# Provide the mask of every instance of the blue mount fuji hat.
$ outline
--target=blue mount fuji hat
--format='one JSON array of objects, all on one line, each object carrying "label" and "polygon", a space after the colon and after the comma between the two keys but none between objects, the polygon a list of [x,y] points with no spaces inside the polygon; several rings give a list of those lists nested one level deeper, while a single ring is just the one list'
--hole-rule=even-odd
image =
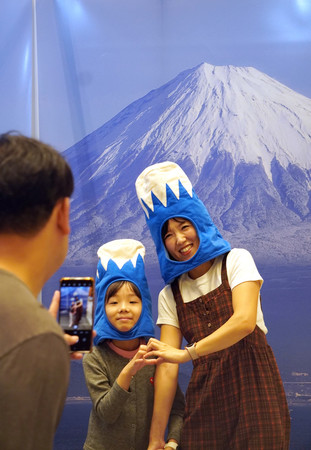
[{"label": "blue mount fuji hat", "polygon": [[[214,224],[205,206],[197,196],[188,177],[176,163],[170,162],[163,162],[147,167],[138,177],[135,184],[137,195],[145,214],[146,220],[156,247],[162,277],[167,285],[180,275],[220,255],[230,251],[231,247],[229,243],[223,239],[217,228]],[[163,226],[167,220],[174,217],[183,217],[191,221],[196,228],[200,242],[199,248],[194,256],[186,261],[178,261],[172,260],[166,250],[162,239],[161,232]]]},{"label": "blue mount fuji hat", "polygon": [[[96,284],[97,304],[95,314],[94,328],[97,334],[94,340],[95,346],[105,339],[128,340],[143,337],[149,338],[154,336],[154,323],[152,317],[152,305],[151,298],[146,278],[144,265],[145,247],[138,241],[131,239],[121,239],[108,242],[99,248],[97,253],[99,258],[97,269]],[[134,283],[138,288],[141,294],[142,302],[142,312],[137,322],[132,329],[125,332],[117,330],[110,322],[107,318],[105,310],[105,300],[107,289],[113,282],[124,280]]]}]

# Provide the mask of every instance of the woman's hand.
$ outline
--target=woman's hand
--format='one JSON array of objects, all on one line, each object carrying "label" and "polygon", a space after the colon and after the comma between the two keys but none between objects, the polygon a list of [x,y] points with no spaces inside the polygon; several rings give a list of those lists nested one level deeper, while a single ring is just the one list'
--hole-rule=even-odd
[{"label": "woman's hand", "polygon": [[157,357],[156,363],[159,364],[163,362],[178,363],[184,363],[191,360],[189,353],[184,349],[178,349],[158,340],[152,337],[147,344],[147,350],[144,356],[147,360],[145,364],[150,364],[150,360],[154,365],[154,360],[147,359],[151,357]]}]

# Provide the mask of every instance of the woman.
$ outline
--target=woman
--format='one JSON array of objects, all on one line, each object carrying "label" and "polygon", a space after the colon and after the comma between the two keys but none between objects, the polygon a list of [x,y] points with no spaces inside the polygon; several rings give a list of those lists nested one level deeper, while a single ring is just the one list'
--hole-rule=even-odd
[{"label": "woman", "polygon": [[[205,207],[196,195],[188,178],[178,165],[168,162],[152,165],[144,170],[136,181],[136,190],[156,247],[162,276],[166,284],[159,296],[159,317],[157,322],[161,327],[161,340],[149,339],[147,356],[155,356],[166,363],[157,366],[155,385],[155,400],[149,447],[150,450],[163,448],[163,432],[170,409],[178,375],[178,364],[193,360],[193,370],[186,396],[186,407],[181,442],[182,450],[229,449],[287,449],[289,445],[290,422],[288,408],[282,383],[274,356],[266,340],[266,330],[260,303],[260,290],[262,279],[249,252],[242,249],[231,249],[229,243],[224,240],[213,223]],[[190,346],[180,350],[183,337],[189,342]]]}]

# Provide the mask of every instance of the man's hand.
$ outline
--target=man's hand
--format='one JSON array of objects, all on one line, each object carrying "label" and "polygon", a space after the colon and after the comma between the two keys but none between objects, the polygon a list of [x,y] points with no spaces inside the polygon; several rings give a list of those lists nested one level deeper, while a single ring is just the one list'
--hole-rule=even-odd
[{"label": "man's hand", "polygon": [[[57,320],[58,313],[60,301],[60,291],[56,290],[54,293],[49,309],[50,314]],[[64,338],[69,347],[70,346],[78,342],[79,339],[78,336],[73,336],[68,334],[64,334]],[[71,352],[69,357],[73,360],[78,360],[83,358],[83,354],[79,352]]]}]

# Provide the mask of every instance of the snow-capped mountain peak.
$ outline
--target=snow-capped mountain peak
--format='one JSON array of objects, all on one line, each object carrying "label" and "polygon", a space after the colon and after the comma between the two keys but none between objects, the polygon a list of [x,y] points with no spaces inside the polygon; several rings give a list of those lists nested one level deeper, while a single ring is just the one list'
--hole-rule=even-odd
[{"label": "snow-capped mountain peak", "polygon": [[[76,194],[73,204],[73,212],[76,216],[74,227],[87,229],[93,239],[103,229],[111,238],[119,237],[118,232],[133,230],[133,238],[139,238],[144,229],[144,222],[135,192],[134,183],[140,172],[151,164],[166,161],[176,161],[186,173],[199,196],[206,205],[219,228],[232,233],[243,230],[274,229],[284,222],[288,225],[310,221],[311,189],[311,100],[297,93],[256,69],[249,67],[217,66],[204,63],[182,72],[175,78],[132,103],[109,121],[66,151],[68,160],[78,162],[80,154],[84,169],[77,168],[81,201]],[[85,154],[90,160],[85,164]]]},{"label": "snow-capped mountain peak", "polygon": [[142,148],[153,143],[155,136],[168,154],[177,147],[179,154],[189,154],[199,171],[213,149],[228,152],[232,155],[234,162],[243,161],[247,163],[262,163],[269,178],[271,179],[271,162],[275,156],[285,169],[290,162],[310,170],[311,164],[310,146],[311,142],[311,100],[298,94],[254,68],[226,66],[217,67],[204,63],[195,68],[184,72],[158,90],[152,92],[149,98],[154,102],[159,95],[159,103],[166,107],[155,122],[149,124],[148,131],[141,141]]},{"label": "snow-capped mountain peak", "polygon": [[285,169],[291,162],[305,169],[311,169],[310,147],[311,143],[311,100],[293,91],[270,77],[251,67],[217,66],[203,63],[194,68],[183,72],[169,82],[128,106],[103,127],[114,128],[118,138],[108,145],[104,145],[105,149],[96,163],[97,168],[93,175],[101,173],[100,164],[103,158],[110,160],[120,152],[124,153],[126,146],[126,152],[133,157],[147,148],[153,147],[157,156],[165,154],[167,159],[177,154],[189,156],[199,171],[212,151],[216,149],[220,152],[230,152],[235,163],[242,161],[249,163],[261,163],[267,175],[271,180],[271,162],[275,157]]}]

